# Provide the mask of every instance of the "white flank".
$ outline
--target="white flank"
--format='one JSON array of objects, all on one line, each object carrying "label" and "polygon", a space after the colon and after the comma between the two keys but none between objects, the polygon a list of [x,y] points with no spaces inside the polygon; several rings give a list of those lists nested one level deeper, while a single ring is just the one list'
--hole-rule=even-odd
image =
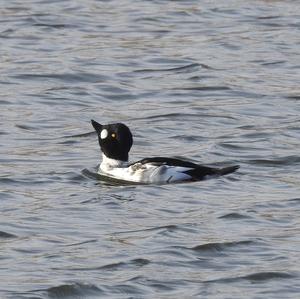
[{"label": "white flank", "polygon": [[158,166],[154,164],[148,163],[144,164],[138,163],[128,166],[128,163],[121,161],[108,158],[103,154],[103,159],[101,165],[100,163],[99,172],[100,174],[104,174],[111,177],[122,180],[134,182],[149,183],[170,183],[188,180],[192,177],[183,172],[192,169],[190,168],[182,167],[178,167],[163,165]]}]

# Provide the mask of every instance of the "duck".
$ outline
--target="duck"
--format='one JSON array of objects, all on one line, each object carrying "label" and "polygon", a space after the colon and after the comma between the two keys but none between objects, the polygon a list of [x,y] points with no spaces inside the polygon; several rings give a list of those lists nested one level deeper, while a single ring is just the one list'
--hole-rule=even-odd
[{"label": "duck", "polygon": [[223,176],[234,172],[239,169],[239,165],[231,166],[220,168],[205,166],[181,159],[165,157],[149,157],[133,162],[129,162],[129,152],[133,144],[133,137],[129,128],[124,123],[116,123],[103,125],[94,120],[90,121],[98,136],[98,140],[102,155],[102,159],[98,171],[99,174],[118,180],[136,183],[149,184],[166,184],[183,182],[200,181],[213,177]]}]

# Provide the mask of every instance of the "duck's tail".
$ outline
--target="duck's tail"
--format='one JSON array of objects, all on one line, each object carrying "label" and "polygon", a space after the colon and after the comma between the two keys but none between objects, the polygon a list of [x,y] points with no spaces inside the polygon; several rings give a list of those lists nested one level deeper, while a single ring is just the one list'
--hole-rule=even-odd
[{"label": "duck's tail", "polygon": [[234,172],[241,167],[238,165],[234,165],[236,166],[231,166],[222,168],[218,170],[218,174],[221,175],[226,175]]}]

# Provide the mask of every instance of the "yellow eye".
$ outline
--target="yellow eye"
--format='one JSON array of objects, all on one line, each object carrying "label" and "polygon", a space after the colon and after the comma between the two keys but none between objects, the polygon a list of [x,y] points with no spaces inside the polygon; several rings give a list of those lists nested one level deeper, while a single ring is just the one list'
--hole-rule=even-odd
[{"label": "yellow eye", "polygon": [[115,132],[114,134],[113,132],[111,135],[112,138],[115,138],[116,136]]}]

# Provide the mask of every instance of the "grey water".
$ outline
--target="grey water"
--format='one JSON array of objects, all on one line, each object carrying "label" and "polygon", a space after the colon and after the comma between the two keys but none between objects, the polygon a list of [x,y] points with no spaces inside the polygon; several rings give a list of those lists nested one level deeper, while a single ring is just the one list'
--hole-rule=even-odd
[{"label": "grey water", "polygon": [[[93,0],[72,1],[28,0],[0,0],[0,7],[0,212],[0,298],[286,298],[299,298],[300,290],[300,62],[300,2],[291,0],[217,1],[200,0],[175,1]],[[103,123],[123,122],[131,128],[134,138],[131,161],[151,156],[181,157],[210,166],[240,165],[238,172],[224,177],[193,183],[165,185],[131,185],[99,180],[94,176],[101,159],[96,136],[90,123],[91,118]]]}]

